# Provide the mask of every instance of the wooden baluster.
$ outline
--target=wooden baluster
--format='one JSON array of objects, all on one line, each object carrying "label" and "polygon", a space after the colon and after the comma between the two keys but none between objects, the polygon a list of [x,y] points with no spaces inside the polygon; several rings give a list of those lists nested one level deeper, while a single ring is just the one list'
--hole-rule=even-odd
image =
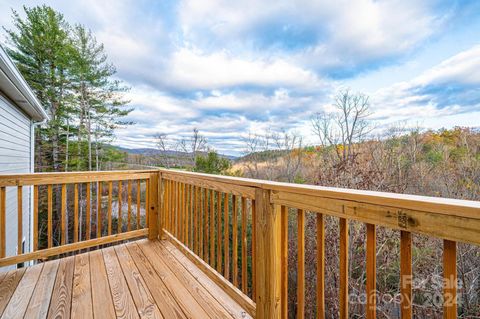
[{"label": "wooden baluster", "polygon": [[228,280],[229,280],[230,268],[230,260],[229,255],[230,257],[229,240],[229,195],[226,193],[224,193],[224,277]]},{"label": "wooden baluster", "polygon": [[212,267],[214,267],[215,263],[215,241],[214,243],[215,237],[214,238],[215,229],[214,208],[214,191],[210,189],[210,215],[209,220],[210,224],[209,228],[210,234],[210,246],[209,250],[210,254],[209,260]]},{"label": "wooden baluster", "polygon": [[444,240],[443,255],[444,282],[443,293],[444,300],[443,313],[443,318],[448,319],[457,319],[457,284],[456,249],[456,241]]},{"label": "wooden baluster", "polygon": [[178,238],[179,238],[179,229],[180,225],[179,218],[179,200],[180,186],[179,182],[175,182],[175,237]]},{"label": "wooden baluster", "polygon": [[[139,180],[137,180],[137,187],[136,206],[136,229],[139,230],[140,228],[140,223],[141,205],[141,181]],[[164,215],[165,217],[165,214]]]},{"label": "wooden baluster", "polygon": [[339,295],[340,301],[340,319],[348,319],[348,244],[349,240],[348,229],[348,221],[344,218],[340,218],[340,267],[340,291]]},{"label": "wooden baluster", "polygon": [[79,223],[78,216],[79,210],[78,205],[79,199],[78,184],[74,184],[73,186],[74,190],[74,228],[73,241],[75,244],[78,240],[79,232]]},{"label": "wooden baluster", "polygon": [[238,206],[237,196],[233,194],[233,199],[232,222],[232,274],[233,278],[232,278],[234,286],[238,287],[238,231]]},{"label": "wooden baluster", "polygon": [[193,186],[194,198],[194,213],[193,211],[194,219],[194,228],[193,232],[194,242],[194,246],[193,244],[195,254],[199,255],[199,243],[198,236],[199,230],[198,225],[199,221],[198,214],[199,209],[198,208],[199,205],[198,188],[197,186]]},{"label": "wooden baluster", "polygon": [[376,319],[376,226],[372,224],[366,224],[367,236],[367,246],[366,255],[367,259],[366,268],[366,288],[367,304],[366,315],[367,319]]},{"label": "wooden baluster", "polygon": [[281,228],[281,283],[281,308],[282,318],[288,318],[288,209],[283,204],[280,208]]},{"label": "wooden baluster", "polygon": [[47,213],[47,243],[49,249],[53,246],[53,238],[52,233],[53,229],[52,224],[53,202],[53,196],[52,185],[48,185],[47,188],[47,204],[48,208]]},{"label": "wooden baluster", "polygon": [[297,284],[297,318],[304,318],[305,300],[305,212],[301,209],[297,209],[297,215],[298,249]]},{"label": "wooden baluster", "polygon": [[209,241],[208,222],[209,222],[208,217],[208,190],[204,188],[204,205],[203,216],[204,214],[203,221],[204,240],[203,245],[204,245],[203,250],[203,259],[208,263],[209,263],[208,256],[209,258],[208,252],[209,244],[208,246]]},{"label": "wooden baluster", "polygon": [[[117,228],[117,233],[122,233],[122,209],[122,181],[118,181],[118,209]],[[146,208],[147,214],[148,216],[148,203],[147,201]]]},{"label": "wooden baluster", "polygon": [[248,278],[247,273],[247,211],[246,198],[242,196],[241,200],[242,210],[241,222],[242,220],[242,242],[241,240],[242,248],[241,252],[242,260],[242,290],[246,295],[248,287],[247,282]]},{"label": "wooden baluster", "polygon": [[412,319],[412,240],[411,233],[406,231],[401,231],[400,250],[400,280],[401,302],[401,319]]},{"label": "wooden baluster", "polygon": [[90,225],[90,215],[92,210],[91,209],[91,198],[92,194],[91,185],[90,183],[87,183],[87,202],[85,216],[85,224],[86,226],[85,237],[88,241],[90,238],[90,232],[91,234]]},{"label": "wooden baluster", "polygon": [[98,187],[97,192],[97,238],[100,238],[102,235],[102,191],[103,185],[102,187],[102,182],[97,182]]},{"label": "wooden baluster", "polygon": [[279,304],[281,297],[281,214],[279,205],[272,205],[270,201],[271,195],[271,191],[258,188],[255,191],[256,213],[256,218],[254,222],[256,223],[256,264],[257,269],[256,284],[257,293],[256,304],[256,317],[277,319],[281,317],[281,308]]},{"label": "wooden baluster", "polygon": [[112,208],[113,190],[113,182],[111,181],[109,181],[108,186],[108,203],[107,212],[108,224],[107,226],[108,230],[108,235],[111,235],[112,233]]},{"label": "wooden baluster", "polygon": [[199,234],[200,232],[199,242],[200,246],[199,251],[199,257],[203,258],[204,259],[204,212],[204,204],[206,201],[204,197],[204,189],[200,188],[200,203],[199,220],[200,218],[199,225]]},{"label": "wooden baluster", "polygon": [[6,220],[6,188],[4,187],[0,187],[0,258],[4,258],[6,255],[6,226],[5,228]]},{"label": "wooden baluster", "polygon": [[186,183],[185,198],[185,205],[186,209],[185,216],[186,216],[185,221],[185,245],[190,248],[190,233],[189,229],[190,225],[190,216],[191,218],[190,211],[190,202],[189,198],[190,194],[190,185]]},{"label": "wooden baluster", "polygon": [[316,223],[317,247],[317,279],[316,288],[317,310],[317,319],[325,319],[325,295],[324,291],[325,273],[325,237],[324,222],[324,218],[323,214],[317,214]]},{"label": "wooden baluster", "polygon": [[68,240],[66,234],[66,207],[67,203],[66,202],[67,191],[66,184],[62,184],[61,193],[61,245],[65,245],[66,244]]},{"label": "wooden baluster", "polygon": [[190,185],[190,198],[189,196],[190,204],[190,215],[191,213],[190,222],[191,224],[190,229],[191,233],[190,234],[190,248],[193,252],[194,251],[195,237],[195,189],[194,185]]},{"label": "wooden baluster", "polygon": [[256,300],[256,261],[255,263],[256,257],[256,225],[255,221],[256,215],[256,203],[254,199],[253,199],[251,203],[252,211],[252,220],[251,218],[252,226],[252,240],[251,246],[252,244],[252,294],[253,300]]},{"label": "wooden baluster", "polygon": [[149,200],[148,205],[149,209],[147,214],[147,218],[149,221],[148,235],[148,239],[151,240],[157,239],[159,234],[158,229],[159,225],[158,224],[158,212],[159,204],[161,207],[161,203],[159,203],[159,183],[161,183],[161,177],[159,173],[151,173],[149,179],[150,183],[149,184],[150,189],[149,192]]},{"label": "wooden baluster", "polygon": [[147,179],[145,185],[146,183],[146,187],[145,194],[146,192],[145,203],[145,225],[148,229],[149,226],[148,211],[148,205],[150,198],[149,191],[150,193],[150,181],[151,180]]},{"label": "wooden baluster", "polygon": [[132,184],[131,180],[128,180],[127,187],[127,227],[127,231],[131,231],[131,219],[132,211],[131,207],[132,201]]},{"label": "wooden baluster", "polygon": [[217,248],[217,255],[216,268],[217,272],[221,273],[222,269],[222,261],[221,240],[222,218],[222,207],[221,203],[222,201],[222,197],[220,192],[216,192],[217,196],[217,234],[216,238]]},{"label": "wooden baluster", "polygon": [[186,233],[187,227],[186,229],[187,224],[186,209],[186,184],[182,183],[182,225],[181,223],[182,229],[182,241],[186,246],[187,240]]},{"label": "wooden baluster", "polygon": [[17,189],[17,242],[17,254],[19,255],[23,253],[22,245],[23,237],[23,186],[18,186]]},{"label": "wooden baluster", "polygon": [[39,194],[38,189],[38,185],[35,185],[33,189],[34,194],[33,213],[33,251],[37,251],[38,249],[38,205],[39,201],[38,198]]}]

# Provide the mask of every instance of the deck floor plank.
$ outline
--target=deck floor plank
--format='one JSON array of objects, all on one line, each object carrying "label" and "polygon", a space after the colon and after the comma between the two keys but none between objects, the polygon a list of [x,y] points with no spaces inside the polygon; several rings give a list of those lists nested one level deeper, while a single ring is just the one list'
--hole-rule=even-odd
[{"label": "deck floor plank", "polygon": [[116,318],[115,310],[106,271],[102,252],[100,249],[89,253],[90,261],[90,269],[92,289],[92,293],[93,313],[95,318]]},{"label": "deck floor plank", "polygon": [[173,244],[168,241],[162,241],[157,243],[163,247],[173,256],[177,259],[179,264],[185,268],[209,293],[214,298],[227,310],[232,317],[240,319],[245,319],[252,318],[242,307],[231,298],[228,294],[203,272],[187,257],[178,250]]},{"label": "deck floor plank", "polygon": [[181,283],[173,272],[167,267],[162,259],[148,246],[146,242],[142,242],[140,246],[145,255],[169,290],[171,291],[174,297],[177,302],[187,315],[190,318],[211,318],[208,314],[198,303],[185,286]]},{"label": "deck floor plank", "polygon": [[39,264],[34,266],[27,268],[24,275],[18,284],[7,306],[4,311],[2,318],[23,318],[30,300],[43,268],[43,264]]},{"label": "deck floor plank", "polygon": [[47,318],[70,318],[71,311],[71,304],[73,283],[73,279],[75,264],[75,258],[72,256],[60,259],[52,295],[48,312]]},{"label": "deck floor plank", "polygon": [[163,246],[161,246],[156,242],[151,242],[146,244],[154,249],[164,262],[166,266],[170,268],[177,278],[187,289],[205,311],[211,312],[211,315],[216,318],[227,318],[232,316],[226,309],[222,307],[220,303],[208,293],[204,287],[184,268],[177,261]]},{"label": "deck floor plank", "polygon": [[166,241],[151,241],[145,239],[46,262],[30,267],[0,273],[0,318],[163,318],[251,318],[246,311],[172,244]]},{"label": "deck floor plank", "polygon": [[117,318],[139,318],[138,312],[130,292],[126,281],[123,275],[117,256],[113,247],[110,247],[102,250],[108,278],[110,285],[112,295]]},{"label": "deck floor plank", "polygon": [[187,318],[187,317],[173,297],[171,293],[165,285],[162,280],[141,250],[139,246],[135,243],[128,243],[127,247],[147,285],[161,311],[162,315],[166,318]]},{"label": "deck floor plank", "polygon": [[93,310],[91,288],[90,266],[88,253],[86,253],[75,256],[75,264],[73,282],[72,297],[71,314],[71,318],[93,318]]},{"label": "deck floor plank", "polygon": [[25,268],[18,270],[12,270],[8,272],[3,279],[0,286],[0,316],[4,311],[18,284],[22,278],[25,272]]},{"label": "deck floor plank", "polygon": [[44,264],[43,269],[32,296],[28,305],[27,311],[24,318],[46,318],[48,311],[49,307],[56,276],[59,264],[59,260],[53,260],[55,261],[48,262]]},{"label": "deck floor plank", "polygon": [[128,251],[125,245],[119,245],[114,247],[125,278],[137,308],[139,314],[141,318],[163,318],[161,313],[145,282]]}]

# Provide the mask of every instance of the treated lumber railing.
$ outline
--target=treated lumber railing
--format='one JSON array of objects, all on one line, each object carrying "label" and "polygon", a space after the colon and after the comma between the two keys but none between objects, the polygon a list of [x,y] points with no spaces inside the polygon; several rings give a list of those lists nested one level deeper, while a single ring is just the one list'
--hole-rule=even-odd
[{"label": "treated lumber railing", "polygon": [[[160,169],[160,170],[75,173],[54,173],[0,176],[0,267],[30,260],[39,259],[89,247],[148,235],[149,239],[161,238],[169,240],[221,287],[251,315],[258,318],[288,318],[288,270],[296,266],[296,318],[305,317],[305,264],[305,223],[307,216],[316,216],[316,318],[325,318],[325,216],[339,219],[339,318],[349,318],[348,262],[349,258],[349,220],[366,224],[366,318],[376,318],[376,239],[378,226],[400,231],[400,256],[401,318],[412,318],[412,279],[415,275],[412,271],[412,233],[443,239],[444,318],[457,318],[457,267],[456,254],[457,242],[480,245],[480,202],[291,184]],[[16,256],[5,256],[5,235],[6,189],[15,188],[20,199],[26,187],[33,187],[34,205],[34,252],[22,253]],[[101,211],[91,218],[92,223],[81,226],[73,220],[73,236],[65,236],[67,224],[63,218],[67,203],[65,196],[73,186],[73,214],[77,214],[76,203],[85,203],[85,213]],[[60,186],[61,210],[59,242],[53,242],[52,225],[53,190]],[[48,224],[43,239],[47,238],[45,247],[38,247],[38,204],[41,196],[46,198]],[[293,213],[296,218],[297,265],[289,265],[288,216]],[[124,213],[117,216],[120,227],[114,227],[110,220],[114,200],[121,203],[127,202],[126,215],[122,204],[116,207]],[[139,216],[138,206],[143,206],[143,225]],[[94,197],[90,192],[94,190],[105,195]],[[140,199],[140,204],[131,209],[132,202]],[[79,238],[84,228],[86,232],[85,238]],[[20,216],[23,210],[21,204],[17,207]],[[85,193],[83,202],[77,198]],[[93,198],[106,200],[92,202]]]},{"label": "treated lumber railing", "polygon": [[[259,318],[288,318],[288,214],[293,211],[297,220],[297,293],[296,318],[305,318],[305,220],[307,214],[315,214],[317,251],[316,313],[318,318],[325,318],[325,216],[332,216],[339,219],[339,318],[348,318],[349,301],[348,297],[349,219],[366,224],[366,318],[376,318],[376,233],[378,225],[400,231],[400,256],[401,318],[412,318],[412,234],[416,233],[443,239],[444,299],[444,318],[457,318],[457,274],[456,247],[458,242],[480,245],[480,202],[450,199],[301,185],[174,171],[162,170],[161,176],[164,186],[162,214],[165,235],[204,264],[233,285],[232,294],[245,294],[257,303],[251,306],[251,314]],[[245,271],[245,260],[251,260],[251,270]],[[245,232],[251,235],[245,241]],[[239,255],[242,263],[238,264]]]},{"label": "treated lumber railing", "polygon": [[[42,173],[15,175],[0,175],[0,267],[53,256],[96,246],[144,236],[157,230],[156,226],[148,228],[147,207],[154,205],[150,210],[155,217],[158,195],[158,171],[113,171],[109,172],[86,172]],[[8,200],[13,196],[7,196],[8,189],[16,189],[17,214],[17,255],[6,256],[6,217]],[[32,203],[33,243],[32,252],[22,252],[23,219],[29,218],[30,212],[23,208],[23,194],[25,190],[30,192],[33,199]],[[39,225],[41,212],[43,224]]]}]

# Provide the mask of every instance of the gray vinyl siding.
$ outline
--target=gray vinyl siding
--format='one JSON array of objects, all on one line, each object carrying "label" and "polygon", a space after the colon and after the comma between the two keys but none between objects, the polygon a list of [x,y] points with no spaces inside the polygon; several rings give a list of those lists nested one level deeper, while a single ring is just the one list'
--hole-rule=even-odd
[{"label": "gray vinyl siding", "polygon": [[[32,121],[17,107],[9,100],[3,96],[0,91],[0,174],[29,173],[33,171],[31,160],[31,137],[31,129]],[[17,251],[17,231],[18,219],[17,212],[17,187],[7,187],[6,192],[6,255],[9,256],[15,255]],[[30,203],[31,187],[24,187],[23,192],[23,236],[25,239],[25,251],[29,251],[30,239]]]}]

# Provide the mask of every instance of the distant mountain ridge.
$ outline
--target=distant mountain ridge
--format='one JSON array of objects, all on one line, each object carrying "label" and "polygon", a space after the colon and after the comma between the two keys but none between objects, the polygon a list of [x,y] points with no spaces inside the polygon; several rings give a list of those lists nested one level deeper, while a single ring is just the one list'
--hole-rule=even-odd
[{"label": "distant mountain ridge", "polygon": [[[189,153],[180,151],[168,150],[164,152],[160,150],[152,148],[134,148],[134,149],[117,146],[113,146],[119,151],[131,154],[143,155],[148,156],[162,155],[166,155],[174,157],[185,157],[189,156]],[[230,155],[220,154],[218,155],[221,157],[226,158],[230,160],[236,160],[238,157]]]}]

